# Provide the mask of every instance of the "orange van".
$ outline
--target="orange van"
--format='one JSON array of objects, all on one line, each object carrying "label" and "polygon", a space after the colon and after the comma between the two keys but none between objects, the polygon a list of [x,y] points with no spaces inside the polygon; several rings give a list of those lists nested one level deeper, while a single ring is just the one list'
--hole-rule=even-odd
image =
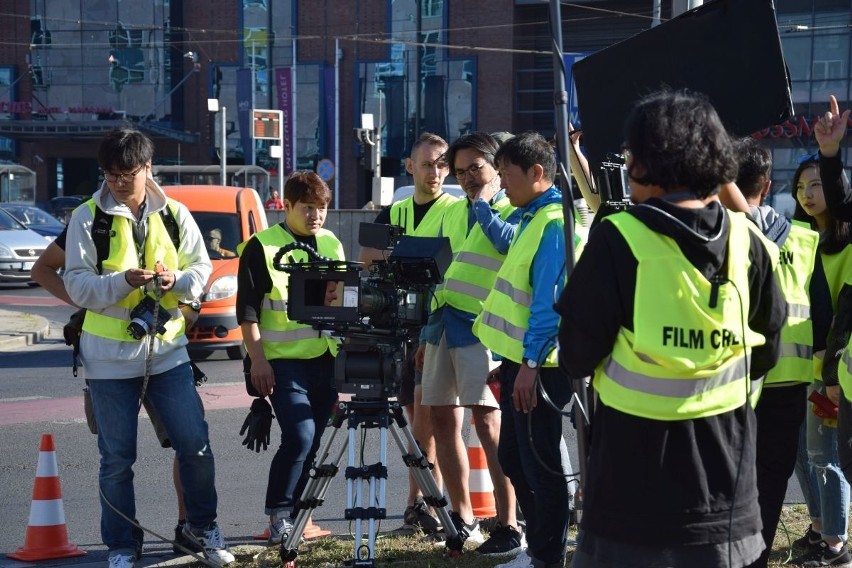
[{"label": "orange van", "polygon": [[247,240],[253,234],[268,227],[265,211],[259,196],[254,189],[204,185],[163,186],[168,196],[186,205],[201,230],[213,268],[212,273],[201,299],[201,309],[198,321],[187,333],[190,353],[195,357],[205,357],[214,350],[225,349],[230,359],[241,359],[245,353],[241,331],[236,319],[236,305],[238,258],[236,254],[237,245]]}]

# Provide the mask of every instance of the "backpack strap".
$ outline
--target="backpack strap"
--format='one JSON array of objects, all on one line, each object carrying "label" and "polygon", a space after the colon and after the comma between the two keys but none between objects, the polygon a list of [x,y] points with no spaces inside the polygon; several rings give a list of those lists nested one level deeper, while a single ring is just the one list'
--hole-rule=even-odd
[{"label": "backpack strap", "polygon": [[[98,274],[102,274],[102,265],[104,260],[109,257],[110,239],[115,234],[112,228],[112,215],[106,213],[96,206],[91,230],[91,234],[96,250],[96,267]],[[160,211],[160,216],[173,244],[177,250],[180,245],[180,229],[177,222],[172,208],[177,206],[170,199],[167,206]]]}]

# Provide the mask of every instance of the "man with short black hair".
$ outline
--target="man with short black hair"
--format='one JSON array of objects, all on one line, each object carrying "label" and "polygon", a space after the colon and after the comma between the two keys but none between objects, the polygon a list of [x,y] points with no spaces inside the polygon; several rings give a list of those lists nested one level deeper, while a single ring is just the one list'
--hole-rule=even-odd
[{"label": "man with short black hair", "polygon": [[[98,158],[105,181],[90,201],[76,209],[69,222],[64,283],[71,301],[87,310],[80,340],[81,359],[87,372],[100,449],[101,534],[109,550],[109,568],[132,568],[141,553],[142,531],[126,520],[136,518],[132,470],[136,457],[136,441],[140,395],[147,397],[161,419],[177,454],[187,513],[184,535],[202,548],[207,559],[220,567],[235,561],[216,523],[217,509],[213,455],[186,348],[185,323],[178,304],[201,296],[212,270],[201,233],[186,207],[169,199],[151,176],[154,143],[139,131],[127,128],[110,131],[99,145]],[[100,218],[94,230],[110,234],[109,255],[100,260],[91,225]],[[179,245],[175,244],[160,212],[170,208],[179,231]]]}]

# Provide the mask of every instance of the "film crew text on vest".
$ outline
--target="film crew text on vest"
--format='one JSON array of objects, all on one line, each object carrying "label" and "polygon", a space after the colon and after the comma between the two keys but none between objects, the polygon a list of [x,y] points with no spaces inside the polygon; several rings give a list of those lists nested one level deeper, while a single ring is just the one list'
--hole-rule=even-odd
[{"label": "film crew text on vest", "polygon": [[[663,326],[662,331],[662,342],[663,346],[677,347],[695,349],[704,349],[705,345],[705,330],[701,329],[695,329],[667,326]],[[713,349],[741,344],[735,333],[726,329],[714,329],[709,333],[710,339],[710,345]]]}]

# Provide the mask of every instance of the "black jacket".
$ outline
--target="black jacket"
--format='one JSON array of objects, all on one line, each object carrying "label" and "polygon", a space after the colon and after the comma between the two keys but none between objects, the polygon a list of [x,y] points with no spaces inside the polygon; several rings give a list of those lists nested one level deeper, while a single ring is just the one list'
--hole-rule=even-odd
[{"label": "black jacket", "polygon": [[[592,419],[588,469],[585,479],[585,509],[582,528],[602,537],[631,544],[661,547],[732,542],[757,533],[761,527],[755,476],[755,416],[750,406],[709,418],[669,422],[650,420],[626,414],[597,402]],[[562,321],[559,338],[561,363],[571,378],[591,376],[599,362],[610,353],[620,327],[632,330],[637,261],[623,237],[611,223],[602,223],[594,229],[558,303]],[[657,209],[634,207],[629,211],[652,229],[675,239],[687,259],[708,278],[724,267],[728,231],[718,202],[701,209],[684,209],[654,198],[646,203]],[[760,377],[777,363],[781,328],[786,318],[786,304],[772,272],[770,256],[758,236],[750,236],[749,291],[749,326],[766,337],[766,344],[752,351],[751,377]],[[690,232],[710,236],[722,230],[723,236],[708,244]],[[658,210],[678,219],[688,230]]]}]

